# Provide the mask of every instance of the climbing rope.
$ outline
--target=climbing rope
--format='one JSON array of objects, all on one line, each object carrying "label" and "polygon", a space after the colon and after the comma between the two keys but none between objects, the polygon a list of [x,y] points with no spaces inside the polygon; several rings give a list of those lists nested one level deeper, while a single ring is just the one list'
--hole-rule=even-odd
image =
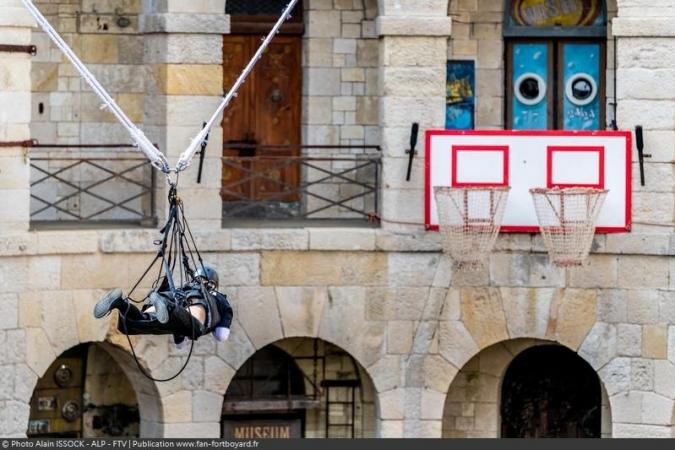
[{"label": "climbing rope", "polygon": [[[164,291],[166,287],[171,293],[171,300],[176,308],[185,308],[189,306],[184,295],[176,286],[181,287],[198,281],[203,289],[206,289],[202,280],[195,278],[195,268],[200,267],[204,270],[204,263],[188,223],[185,217],[183,204],[177,193],[177,185],[173,182],[170,186],[169,199],[170,211],[165,225],[161,228],[162,238],[154,242],[159,248],[155,257],[128,294],[127,298],[134,303],[144,303],[148,300],[149,294],[141,300],[134,300],[132,296],[140,284],[158,261],[161,263],[150,292]],[[141,373],[149,379],[156,382],[167,382],[176,378],[186,369],[192,355],[196,338],[193,323],[191,331],[191,346],[186,360],[178,372],[169,378],[160,379],[152,377],[141,365],[130,337],[128,333],[127,320],[128,307],[120,316],[122,331],[126,336],[134,359]]]},{"label": "climbing rope", "polygon": [[238,91],[262,56],[273,39],[277,35],[285,21],[291,17],[291,12],[299,0],[291,0],[273,28],[263,41],[259,49],[244,69],[230,90],[225,96],[215,112],[206,124],[181,155],[175,169],[171,168],[167,158],[154,146],[143,132],[137,127],[133,123],[73,51],[30,0],[21,0],[36,20],[39,25],[71,62],[82,77],[103,101],[102,109],[109,109],[131,136],[135,144],[146,156],[150,161],[152,165],[166,174],[173,172],[178,173],[188,168],[196,153],[201,147],[219,116],[236,96]]}]

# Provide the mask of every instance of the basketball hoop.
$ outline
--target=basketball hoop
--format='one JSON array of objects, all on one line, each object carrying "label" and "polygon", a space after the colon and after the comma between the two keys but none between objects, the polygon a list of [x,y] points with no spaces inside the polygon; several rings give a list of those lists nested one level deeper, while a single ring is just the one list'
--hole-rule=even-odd
[{"label": "basketball hoop", "polygon": [[439,227],[442,238],[443,251],[449,254],[459,267],[467,266],[474,267],[484,265],[495,243],[501,224],[510,187],[458,187],[436,186],[434,190],[439,219]]},{"label": "basketball hoop", "polygon": [[556,188],[549,189],[543,188],[530,189],[533,198],[542,236],[552,262],[559,267],[569,267],[582,265],[589,254],[595,232],[596,222],[608,190],[589,188],[568,188],[564,189]]}]

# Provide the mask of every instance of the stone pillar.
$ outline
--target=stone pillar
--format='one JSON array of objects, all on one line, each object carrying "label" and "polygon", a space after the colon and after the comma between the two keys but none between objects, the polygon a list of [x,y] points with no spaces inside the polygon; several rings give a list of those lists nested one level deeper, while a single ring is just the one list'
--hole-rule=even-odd
[{"label": "stone pillar", "polygon": [[675,212],[673,192],[673,169],[672,162],[675,157],[675,47],[675,30],[672,26],[675,16],[675,8],[665,2],[653,2],[643,1],[619,2],[618,17],[613,20],[612,30],[617,39],[617,121],[621,129],[634,130],[636,125],[642,125],[644,130],[645,152],[653,155],[645,161],[646,186],[640,186],[639,178],[635,178],[633,189],[633,209],[635,229],[649,233],[666,234],[672,232],[669,228],[649,226],[652,224],[672,224],[675,220]]},{"label": "stone pillar", "polygon": [[[419,1],[402,2],[394,0],[386,0],[381,3],[381,16],[377,18],[376,26],[380,39],[380,120],[383,157],[382,225],[384,229],[406,231],[422,231],[424,222],[424,129],[444,127],[445,112],[447,44],[451,28],[451,20],[447,15],[447,0]],[[409,148],[411,126],[414,121],[420,123],[420,133],[415,161],[410,182],[405,181],[409,157],[404,151]]]},{"label": "stone pillar", "polygon": [[[29,124],[31,120],[31,56],[26,53],[10,53],[0,52],[0,142],[16,142],[30,139]],[[30,176],[27,149],[20,146],[14,147],[0,147],[0,231],[24,231],[28,229],[30,218]],[[35,24],[32,18],[19,0],[0,0],[0,44],[27,45],[31,44],[31,27]]]},{"label": "stone pillar", "polygon": [[[149,73],[149,97],[146,103],[146,122],[151,135],[159,142],[162,151],[167,154],[172,166],[217,107],[223,96],[222,35],[229,32],[229,16],[225,14],[225,0],[181,1],[165,0],[161,1],[146,1],[144,14],[141,18],[141,30],[146,34],[145,45],[145,60]],[[197,184],[198,156],[193,162],[192,166],[180,175],[179,195],[185,202],[186,213],[192,227],[218,229],[221,225],[221,202],[219,193],[221,176],[222,130],[219,123],[212,130],[203,171],[201,184]],[[159,217],[166,210],[165,188],[159,190]]]},{"label": "stone pillar", "polygon": [[[618,0],[618,17],[612,21],[613,35],[617,37],[617,119],[620,129],[633,130],[636,125],[642,125],[644,132],[645,152],[653,155],[645,161],[646,186],[640,186],[639,176],[634,175],[633,190],[633,233],[659,235],[672,241],[672,224],[675,220],[674,174],[672,162],[675,158],[675,32],[672,25],[675,20],[675,9],[671,1],[655,2],[644,0],[622,1]],[[673,390],[666,380],[671,380],[675,369],[675,327],[664,324],[645,324],[642,328],[642,359],[631,359],[631,391],[615,394],[610,391],[612,406],[613,429],[612,436],[617,438],[642,437],[673,437]],[[620,358],[616,358],[612,364],[618,367]],[[641,376],[645,380],[639,383],[635,381]],[[642,265],[634,262],[635,268]],[[625,325],[624,330],[632,325]]]}]

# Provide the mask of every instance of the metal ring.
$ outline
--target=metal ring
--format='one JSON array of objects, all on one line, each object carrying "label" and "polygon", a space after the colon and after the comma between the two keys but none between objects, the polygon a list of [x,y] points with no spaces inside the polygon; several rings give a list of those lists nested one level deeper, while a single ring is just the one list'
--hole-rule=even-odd
[{"label": "metal ring", "polygon": [[[527,73],[523,74],[517,78],[514,84],[514,93],[518,101],[528,106],[532,106],[537,104],[541,102],[546,96],[547,90],[547,86],[545,80],[541,76],[537,74],[532,72]],[[530,78],[536,80],[539,86],[539,92],[536,98],[529,99],[523,96],[519,89],[522,82]]]},{"label": "metal ring", "polygon": [[[565,91],[567,97],[570,102],[577,106],[585,106],[589,104],[594,101],[597,96],[598,92],[598,88],[597,84],[595,80],[591,75],[582,72],[574,75],[568,80],[566,84]],[[584,99],[579,99],[575,97],[573,91],[573,87],[575,82],[582,79],[588,82],[591,86],[591,95]]]}]

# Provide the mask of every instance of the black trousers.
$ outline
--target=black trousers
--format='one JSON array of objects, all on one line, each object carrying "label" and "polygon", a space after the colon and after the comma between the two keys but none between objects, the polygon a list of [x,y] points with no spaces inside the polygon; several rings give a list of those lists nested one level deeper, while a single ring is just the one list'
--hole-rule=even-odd
[{"label": "black trousers", "polygon": [[195,340],[205,334],[204,326],[198,319],[194,318],[188,309],[178,306],[171,302],[167,304],[169,319],[167,323],[163,324],[158,321],[153,315],[140,311],[136,306],[127,301],[127,304],[119,309],[118,330],[122,333],[128,335],[168,335],[170,334],[188,337]]}]

